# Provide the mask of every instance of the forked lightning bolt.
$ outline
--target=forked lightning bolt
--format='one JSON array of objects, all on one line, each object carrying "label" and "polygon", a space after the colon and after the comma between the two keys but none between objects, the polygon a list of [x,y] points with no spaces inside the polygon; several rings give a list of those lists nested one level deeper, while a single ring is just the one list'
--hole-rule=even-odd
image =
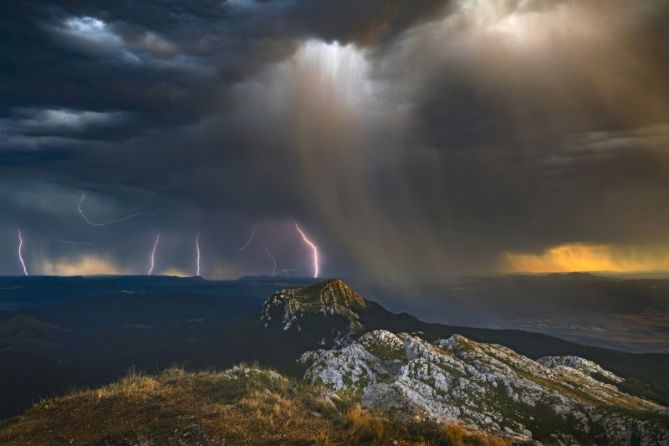
[{"label": "forked lightning bolt", "polygon": [[282,275],[286,275],[290,273],[294,273],[296,271],[300,268],[302,259],[301,260],[301,256],[298,260],[297,264],[292,268],[286,268],[282,269]]},{"label": "forked lightning bolt", "polygon": [[276,276],[277,265],[277,261],[265,244],[261,242],[261,245],[265,251],[267,255],[271,260],[273,265],[272,276]]},{"label": "forked lightning bolt", "polygon": [[244,245],[237,250],[237,254],[238,254],[245,250],[251,244],[254,239],[256,231],[256,230],[254,227],[249,238]]},{"label": "forked lightning bolt", "polygon": [[79,214],[86,223],[92,226],[106,226],[121,223],[131,219],[139,217],[145,215],[153,215],[153,213],[141,212],[129,215],[122,218],[101,222],[96,222],[89,219],[85,213],[83,209],[83,205],[85,198],[85,194],[82,194],[80,199],[77,203],[77,209]]},{"label": "forked lightning bolt", "polygon": [[99,243],[100,241],[112,238],[123,234],[131,228],[133,224],[126,225],[121,229],[101,235],[90,241],[71,240],[67,239],[53,238],[48,238],[44,240],[51,242],[59,243],[67,245],[78,246],[93,246]]},{"label": "forked lightning bolt", "polygon": [[302,238],[305,244],[312,250],[313,256],[313,277],[318,279],[319,273],[319,251],[317,247],[307,236],[300,227],[296,221],[295,226],[298,232]]},{"label": "forked lightning bolt", "polygon": [[20,230],[21,229],[17,230],[19,244],[18,245],[18,258],[23,272],[25,276],[29,276],[25,262],[23,258],[23,254],[22,251],[24,242],[23,241],[22,235]]},{"label": "forked lightning bolt", "polygon": [[198,233],[197,231],[195,240],[196,260],[196,277],[200,277],[200,266],[201,256],[199,240],[199,231]]},{"label": "forked lightning bolt", "polygon": [[50,238],[45,241],[61,243],[66,245],[79,246],[94,246],[95,242],[78,241],[62,239],[52,238]]},{"label": "forked lightning bolt", "polygon": [[153,273],[155,265],[155,255],[159,244],[160,238],[160,233],[158,233],[155,240],[150,256],[149,269],[147,275],[151,276]]}]

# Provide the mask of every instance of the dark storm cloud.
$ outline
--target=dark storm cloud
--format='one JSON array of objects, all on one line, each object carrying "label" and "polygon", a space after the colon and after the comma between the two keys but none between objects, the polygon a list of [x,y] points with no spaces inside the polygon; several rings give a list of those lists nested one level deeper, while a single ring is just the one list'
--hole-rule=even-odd
[{"label": "dark storm cloud", "polygon": [[[14,227],[22,226],[33,246],[33,268],[55,271],[54,263],[101,259],[121,271],[144,271],[143,251],[160,231],[165,233],[165,269],[191,270],[193,233],[200,230],[207,245],[208,276],[268,272],[268,258],[259,244],[247,253],[235,254],[256,225],[285,268],[308,263],[291,221],[299,218],[324,248],[328,273],[426,274],[497,271],[500,252],[540,252],[552,246],[576,241],[618,245],[669,245],[663,234],[669,215],[658,203],[668,195],[669,44],[664,24],[669,16],[668,5],[657,0],[638,5],[625,2],[428,0],[409,2],[397,0],[344,1],[246,0],[175,2],[29,1],[0,4],[0,198],[4,227],[2,273],[15,272]],[[75,205],[82,191],[89,195],[88,212],[103,220],[144,211],[153,212],[126,226],[101,230],[84,226]],[[86,250],[52,240],[95,241]]]},{"label": "dark storm cloud", "polygon": [[294,49],[296,40],[305,36],[358,41],[364,36],[374,35],[375,39],[392,36],[421,19],[426,19],[443,1],[421,1],[411,5],[398,1],[350,2],[297,2],[276,0],[269,2],[248,1],[249,10],[239,6],[240,2],[202,1],[184,3],[162,2],[111,3],[107,2],[47,2],[31,1],[3,5],[1,12],[4,38],[0,50],[3,58],[2,83],[2,103],[6,110],[14,106],[31,107],[54,107],[90,110],[122,110],[147,115],[145,124],[177,124],[197,120],[217,106],[225,85],[238,81],[267,63],[284,57]]},{"label": "dark storm cloud", "polygon": [[[377,43],[426,18],[440,5],[432,0],[407,8],[403,2],[370,2],[363,7],[357,2],[304,2],[202,1],[179,4],[168,2],[141,2],[133,3],[28,1],[0,6],[3,35],[0,47],[3,69],[0,73],[0,99],[1,159],[4,219],[9,228],[19,224],[51,257],[67,257],[69,247],[46,242],[52,238],[89,243],[99,238],[83,225],[72,207],[82,189],[107,203],[106,216],[124,215],[139,207],[155,210],[163,219],[141,219],[133,230],[142,232],[163,226],[192,230],[208,219],[237,217],[231,244],[254,222],[243,214],[290,215],[307,207],[296,203],[294,191],[299,185],[258,175],[275,169],[286,171],[293,166],[279,155],[267,157],[266,164],[247,155],[249,118],[232,115],[228,103],[231,88],[265,66],[288,57],[306,36]],[[14,252],[13,231],[7,229],[2,251]],[[3,259],[3,272],[14,271],[14,256]],[[100,242],[100,250],[114,257],[115,246]],[[52,196],[49,207],[38,206],[39,197]],[[211,225],[218,228],[226,225],[217,221]]]}]

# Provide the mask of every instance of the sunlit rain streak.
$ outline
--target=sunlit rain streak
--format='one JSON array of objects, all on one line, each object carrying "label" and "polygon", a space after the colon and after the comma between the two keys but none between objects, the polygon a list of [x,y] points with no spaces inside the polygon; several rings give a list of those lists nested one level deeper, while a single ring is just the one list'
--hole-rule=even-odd
[{"label": "sunlit rain streak", "polygon": [[155,255],[159,244],[160,238],[160,233],[158,233],[155,240],[150,256],[150,266],[147,275],[151,276],[153,272],[155,267]]},{"label": "sunlit rain streak", "polygon": [[276,276],[277,265],[277,261],[265,244],[261,242],[261,245],[265,251],[267,255],[271,260],[273,265],[272,276]]},{"label": "sunlit rain streak", "polygon": [[253,241],[255,236],[256,230],[254,227],[249,238],[244,245],[237,250],[237,254],[241,253],[243,251],[248,248],[248,247]]},{"label": "sunlit rain streak", "polygon": [[200,270],[201,256],[199,240],[199,232],[197,232],[196,235],[195,240],[196,260],[196,277],[200,277]]},{"label": "sunlit rain streak", "polygon": [[29,275],[27,269],[25,262],[23,258],[23,253],[22,251],[24,242],[23,241],[22,235],[20,230],[21,229],[17,230],[19,244],[18,247],[18,258],[22,268],[24,275],[27,276]]},{"label": "sunlit rain streak", "polygon": [[306,235],[299,226],[297,222],[295,222],[295,226],[300,235],[305,243],[309,246],[312,251],[313,255],[313,269],[314,273],[313,277],[318,279],[319,273],[319,251],[317,247]]},{"label": "sunlit rain streak", "polygon": [[83,210],[83,203],[85,199],[85,194],[82,193],[80,200],[77,203],[77,208],[78,212],[83,219],[86,223],[92,226],[106,226],[121,223],[131,219],[146,215],[153,215],[152,213],[144,212],[140,212],[133,214],[127,216],[122,218],[111,220],[103,222],[96,222],[89,219]]}]

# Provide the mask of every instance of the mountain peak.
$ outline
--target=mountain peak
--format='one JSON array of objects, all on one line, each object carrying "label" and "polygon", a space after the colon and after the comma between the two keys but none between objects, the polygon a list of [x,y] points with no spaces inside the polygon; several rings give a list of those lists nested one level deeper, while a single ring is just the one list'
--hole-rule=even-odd
[{"label": "mountain peak", "polygon": [[365,308],[367,305],[367,301],[344,282],[339,279],[329,279],[324,281],[295,290],[295,298],[306,304],[310,303],[335,304],[346,307],[359,308]]},{"label": "mountain peak", "polygon": [[[328,325],[335,325],[338,330],[339,335],[344,336],[352,333],[362,328],[358,312],[367,308],[369,304],[363,297],[342,281],[338,279],[330,279],[301,288],[293,289],[285,289],[273,294],[264,304],[260,319],[266,328],[277,326],[278,320],[284,332],[294,327],[300,332],[307,316],[310,320],[321,319],[327,319]],[[344,329],[347,324],[349,329]]]}]

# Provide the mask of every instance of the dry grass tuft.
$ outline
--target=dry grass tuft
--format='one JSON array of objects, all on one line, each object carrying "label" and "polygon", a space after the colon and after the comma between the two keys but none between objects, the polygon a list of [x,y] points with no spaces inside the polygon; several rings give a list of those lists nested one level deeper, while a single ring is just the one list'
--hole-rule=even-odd
[{"label": "dry grass tuft", "polygon": [[457,424],[450,423],[443,425],[442,430],[443,433],[448,440],[451,445],[457,446],[464,445],[465,440],[469,432],[462,426]]},{"label": "dry grass tuft", "polygon": [[441,430],[449,445],[456,446],[511,446],[511,441],[507,439],[500,437],[480,432],[473,432],[458,424],[452,423],[445,423],[441,425]]},{"label": "dry grass tuft", "polygon": [[23,416],[0,424],[0,444],[8,446],[52,445],[250,445],[319,445],[323,446],[346,445],[457,445],[501,446],[511,444],[503,439],[470,432],[458,425],[439,425],[427,422],[408,422],[383,414],[363,410],[351,395],[338,394],[322,388],[287,379],[275,372],[246,366],[239,366],[222,373],[191,373],[178,369],[170,369],[157,376],[145,376],[134,373],[115,383],[95,390],[83,391],[37,404]]},{"label": "dry grass tuft", "polygon": [[385,439],[385,435],[386,430],[384,424],[384,420],[378,416],[376,416],[369,412],[362,410],[359,404],[354,404],[345,415],[345,419],[350,425],[351,434],[355,443],[382,443]]}]

